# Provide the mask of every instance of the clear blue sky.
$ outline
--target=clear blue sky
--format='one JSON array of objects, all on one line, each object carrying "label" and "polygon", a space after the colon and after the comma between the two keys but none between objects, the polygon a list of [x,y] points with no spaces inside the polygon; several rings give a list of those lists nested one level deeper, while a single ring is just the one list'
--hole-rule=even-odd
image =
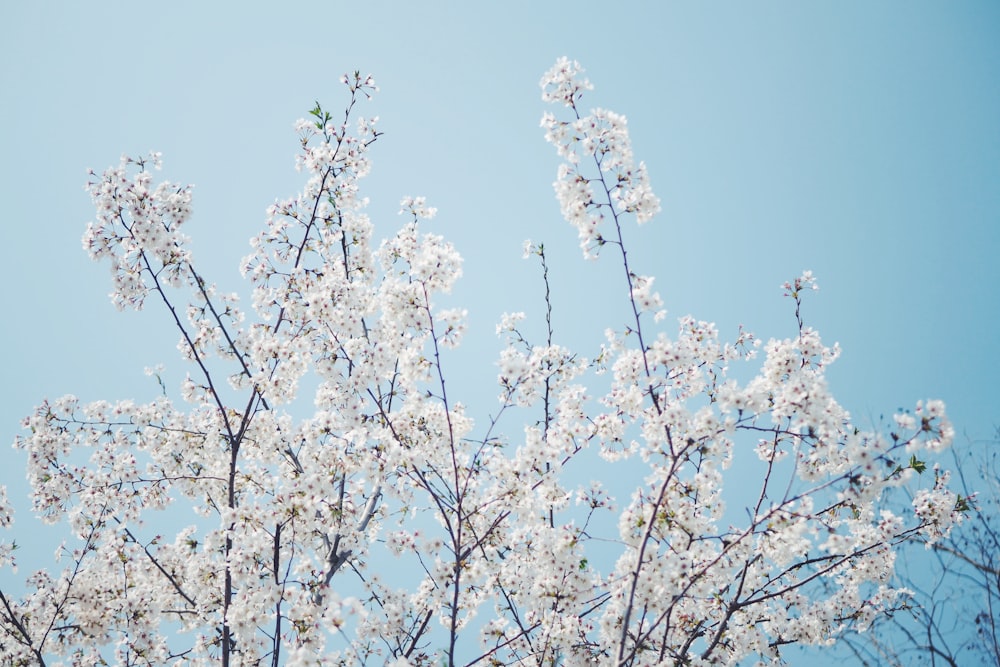
[{"label": "clear blue sky", "polygon": [[[820,3],[575,2],[571,3],[201,2],[4,2],[0,7],[0,180],[6,241],[0,246],[5,317],[0,344],[7,352],[0,415],[0,440],[13,441],[20,419],[44,398],[73,392],[82,399],[149,398],[157,389],[141,371],[161,361],[179,372],[174,332],[161,311],[119,315],[110,303],[107,267],[88,261],[79,239],[93,212],[83,187],[86,168],[104,169],[125,153],[164,152],[163,178],[195,184],[195,213],[188,230],[204,275],[245,294],[236,268],[269,203],[301,187],[292,162],[298,144],[291,126],[318,99],[335,111],[344,99],[337,79],[346,71],[372,72],[382,91],[363,113],[380,115],[382,131],[366,187],[372,219],[386,235],[397,227],[399,198],[423,194],[440,210],[433,228],[453,241],[466,258],[465,277],[453,297],[470,311],[471,325],[457,386],[472,405],[493,396],[494,325],[502,311],[540,309],[536,267],[519,259],[524,238],[544,241],[551,254],[557,333],[584,348],[597,342],[604,326],[622,324],[602,304],[620,293],[618,267],[582,261],[573,230],[561,220],[551,188],[557,161],[540,130],[539,76],[562,54],[580,60],[597,88],[584,102],[627,114],[637,157],[645,161],[664,212],[631,237],[640,272],[653,274],[672,317],[688,313],[717,323],[725,335],[742,323],[762,337],[793,335],[794,319],[777,286],[808,268],[817,273],[822,289],[807,302],[806,318],[844,352],[829,374],[835,393],[863,426],[928,396],[944,399],[961,437],[987,438],[1000,423],[1000,317],[1000,3],[903,1]],[[0,448],[0,480],[15,498],[25,493],[20,454]],[[18,532],[30,524],[22,512]]]}]

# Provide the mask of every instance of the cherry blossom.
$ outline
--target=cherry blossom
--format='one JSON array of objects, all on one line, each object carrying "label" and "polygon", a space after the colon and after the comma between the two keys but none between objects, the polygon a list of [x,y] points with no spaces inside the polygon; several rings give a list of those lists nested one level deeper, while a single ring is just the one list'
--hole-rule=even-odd
[{"label": "cherry blossom", "polygon": [[[462,344],[468,311],[438,305],[462,275],[462,259],[451,243],[425,227],[436,211],[422,196],[401,199],[402,224],[378,239],[362,187],[379,133],[376,118],[359,117],[355,105],[378,92],[371,76],[344,75],[348,100],[342,119],[318,104],[296,126],[302,192],[274,202],[241,267],[250,289],[249,307],[198,272],[181,229],[192,213],[192,188],[154,179],[161,157],[127,158],[89,181],[96,214],[82,241],[91,258],[110,264],[114,305],[137,308],[158,300],[177,332],[185,377],[174,401],[158,367],[147,371],[165,390],[155,401],[82,401],[69,395],[39,404],[14,444],[27,455],[34,514],[66,529],[57,569],[28,572],[24,592],[0,591],[0,645],[9,664],[361,665],[637,665],[781,664],[787,643],[828,644],[904,603],[908,592],[890,587],[897,543],[916,535],[932,543],[962,519],[968,500],[948,489],[948,473],[924,462],[951,443],[954,431],[939,400],[924,401],[896,418],[887,432],[862,430],[832,395],[824,374],[842,351],[806,324],[804,299],[817,283],[809,271],[781,286],[794,303],[794,326],[765,341],[742,329],[727,341],[712,322],[685,315],[669,326],[653,277],[630,267],[631,222],[651,222],[661,211],[645,164],[635,160],[624,115],[580,106],[592,87],[579,64],[563,57],[542,79],[543,100],[562,107],[541,122],[561,161],[554,188],[564,216],[577,230],[584,257],[618,264],[630,320],[610,323],[599,351],[575,351],[554,336],[546,245],[528,241],[523,254],[541,265],[539,291],[545,295],[545,340],[531,341],[523,324],[539,316],[530,310],[498,316],[503,349],[484,381],[496,382],[498,403],[489,415],[473,415],[449,386],[449,349]],[[890,513],[889,499],[912,493],[912,512]],[[14,567],[14,540],[0,541],[0,567]],[[12,509],[0,487],[0,526],[12,530]]]}]

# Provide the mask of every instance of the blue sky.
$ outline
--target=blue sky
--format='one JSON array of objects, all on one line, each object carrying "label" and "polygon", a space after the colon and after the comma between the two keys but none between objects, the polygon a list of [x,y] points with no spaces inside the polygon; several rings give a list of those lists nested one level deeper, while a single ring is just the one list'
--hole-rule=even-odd
[{"label": "blue sky", "polygon": [[[806,319],[844,350],[829,376],[835,393],[862,426],[927,397],[944,399],[961,438],[987,438],[999,423],[1000,158],[1000,5],[994,2],[692,3],[403,3],[373,2],[177,3],[4,2],[0,7],[0,194],[6,203],[1,283],[7,311],[0,343],[8,352],[0,411],[0,439],[14,440],[19,420],[43,399],[73,392],[82,399],[148,398],[158,390],[142,369],[161,362],[180,371],[169,322],[159,310],[119,314],[110,303],[107,267],[88,261],[79,239],[93,213],[84,190],[85,170],[116,164],[121,153],[163,152],[163,178],[195,184],[195,214],[188,229],[201,270],[225,289],[244,292],[237,267],[272,200],[294,194],[301,184],[292,162],[298,144],[291,125],[319,99],[333,111],[345,100],[337,79],[346,71],[373,72],[382,91],[362,113],[379,116],[383,135],[373,151],[374,172],[365,185],[376,227],[388,235],[402,222],[395,212],[403,195],[424,195],[440,211],[431,228],[453,241],[465,257],[465,275],[452,299],[470,310],[470,330],[453,383],[473,406],[493,397],[494,325],[503,311],[542,311],[537,268],[520,260],[523,239],[545,241],[552,265],[556,334],[590,354],[605,328],[623,323],[608,302],[621,296],[619,267],[581,259],[572,227],[562,221],[551,188],[558,159],[541,137],[539,77],[562,54],[580,61],[597,88],[584,102],[627,114],[637,158],[645,161],[664,210],[654,222],[630,232],[639,272],[653,274],[672,318],[688,313],[717,323],[725,336],[742,323],[763,338],[792,336],[795,318],[778,285],[809,268],[817,274],[822,290],[807,301]],[[1,479],[14,499],[25,494],[20,453],[0,450]],[[22,512],[17,529],[31,525]]]}]

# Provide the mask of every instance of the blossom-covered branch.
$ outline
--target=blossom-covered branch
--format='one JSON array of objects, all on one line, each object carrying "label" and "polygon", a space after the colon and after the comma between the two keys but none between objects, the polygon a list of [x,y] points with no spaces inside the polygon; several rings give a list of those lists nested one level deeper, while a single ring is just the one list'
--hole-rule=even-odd
[{"label": "blossom-covered branch", "polygon": [[[180,336],[181,360],[190,370],[175,400],[82,402],[71,396],[44,402],[26,420],[15,445],[26,452],[35,513],[70,533],[61,574],[33,573],[24,594],[0,590],[0,647],[11,665],[38,663],[349,665],[735,664],[750,657],[777,664],[787,643],[824,644],[898,606],[907,593],[890,585],[897,544],[913,536],[941,540],[969,506],[940,469],[924,482],[925,458],[948,446],[953,434],[940,401],[923,401],[888,433],[862,431],[830,393],[824,374],[840,353],[806,323],[803,295],[817,284],[809,271],[782,286],[795,304],[793,334],[764,341],[741,329],[726,343],[712,323],[685,316],[669,331],[654,277],[640,272],[629,254],[632,221],[645,224],[661,212],[645,163],[635,161],[624,115],[581,106],[592,87],[578,64],[563,58],[542,78],[543,100],[561,105],[567,118],[544,114],[545,136],[562,159],[554,185],[563,215],[576,228],[584,257],[619,264],[630,321],[609,323],[600,350],[571,350],[552,325],[554,293],[544,244],[526,243],[526,256],[541,260],[546,339],[536,344],[521,330],[525,312],[504,314],[496,330],[504,342],[497,369],[484,364],[487,382],[497,382],[498,409],[477,421],[453,390],[449,350],[462,343],[467,311],[437,305],[461,276],[462,257],[442,236],[425,230],[436,211],[421,196],[402,199],[403,225],[377,242],[360,184],[369,172],[378,119],[357,116],[357,103],[377,93],[372,77],[344,76],[349,101],[339,122],[318,103],[298,124],[303,191],[273,204],[241,267],[251,289],[252,312],[244,312],[236,295],[222,295],[196,268],[181,228],[192,214],[192,188],[152,179],[160,157],[126,158],[88,184],[98,213],[83,240],[93,259],[110,262],[115,305],[140,309],[155,292]],[[887,509],[902,487],[912,490],[914,502],[905,514]],[[0,542],[0,566],[14,567],[14,544]],[[0,493],[0,525],[13,521],[6,497]]]}]

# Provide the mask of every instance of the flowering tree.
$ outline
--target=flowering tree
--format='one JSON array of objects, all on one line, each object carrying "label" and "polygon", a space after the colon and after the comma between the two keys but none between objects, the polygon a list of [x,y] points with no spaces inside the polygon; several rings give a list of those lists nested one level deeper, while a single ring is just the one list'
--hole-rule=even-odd
[{"label": "flowering tree", "polygon": [[[24,595],[0,590],[0,646],[4,664],[143,664],[644,665],[733,664],[751,657],[778,663],[786,643],[826,643],[899,604],[903,593],[888,586],[897,542],[917,534],[932,542],[946,534],[966,505],[941,472],[914,494],[911,510],[898,515],[879,508],[925,467],[922,451],[946,448],[953,435],[940,402],[930,400],[898,418],[891,434],[861,432],[828,391],[823,372],[837,356],[803,320],[803,296],[817,285],[809,272],[783,286],[795,307],[796,331],[764,344],[742,329],[732,343],[722,343],[713,324],[685,317],[672,337],[660,329],[662,299],[628,261],[626,222],[647,222],[660,210],[643,164],[634,161],[624,117],[601,109],[585,114],[579,102],[591,87],[577,64],[562,58],[542,79],[543,99],[561,106],[563,117],[545,113],[541,126],[563,160],[555,186],[563,214],[578,230],[584,256],[619,262],[631,320],[611,329],[600,351],[587,359],[552,340],[531,343],[519,328],[523,313],[502,316],[496,415],[476,424],[446,387],[447,351],[462,339],[465,312],[434,305],[461,275],[461,258],[447,241],[420,228],[434,212],[421,197],[403,199],[409,222],[378,244],[359,189],[378,133],[374,119],[354,118],[356,102],[376,92],[371,77],[344,77],[350,96],[342,122],[318,105],[296,126],[302,143],[297,165],[309,176],[300,195],[274,204],[241,269],[253,288],[250,318],[235,295],[220,294],[196,268],[181,229],[191,213],[191,188],[153,179],[160,156],[124,160],[88,183],[98,214],[83,238],[91,257],[111,263],[114,303],[123,310],[159,300],[180,334],[180,351],[190,368],[179,401],[81,403],[71,396],[44,403],[27,419],[15,446],[26,451],[35,512],[47,523],[65,522],[73,538],[62,550],[62,571],[32,573]],[[725,495],[725,481],[747,484],[747,470],[760,473],[750,496]],[[190,526],[167,536],[156,531],[161,511]],[[526,254],[540,260],[549,312],[546,248],[529,242]],[[763,362],[739,383],[729,367],[748,368],[762,349]],[[13,542],[0,545],[0,565],[13,566]],[[615,470],[628,470],[634,485],[621,494]],[[4,497],[0,517],[8,525],[12,515]],[[310,386],[309,409],[297,399]]]}]

